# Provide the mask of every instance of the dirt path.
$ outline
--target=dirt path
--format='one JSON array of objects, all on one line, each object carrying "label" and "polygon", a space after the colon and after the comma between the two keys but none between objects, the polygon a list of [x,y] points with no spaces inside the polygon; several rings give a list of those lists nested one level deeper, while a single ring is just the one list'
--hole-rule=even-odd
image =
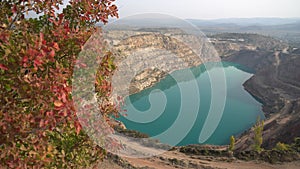
[{"label": "dirt path", "polygon": [[[275,64],[274,62],[275,70],[275,76],[273,76],[274,81],[281,84],[285,86],[287,86],[296,90],[300,91],[300,88],[297,86],[295,86],[291,84],[281,81],[278,77],[279,77],[279,71],[278,71],[280,63],[281,63],[280,56],[281,52],[277,51],[274,53],[275,59]],[[289,99],[291,100],[296,100],[294,99]],[[285,98],[287,97],[285,96],[284,96]],[[288,99],[290,98],[286,98]]]},{"label": "dirt path", "polygon": [[253,161],[243,161],[232,158],[226,157],[216,157],[206,156],[188,155],[175,151],[170,151],[165,153],[158,156],[153,157],[144,159],[125,158],[130,164],[136,167],[140,168],[145,167],[159,169],[188,168],[210,168],[210,169],[214,168],[219,169],[300,169],[300,161],[293,162],[289,163],[277,164],[271,164],[263,162]]},{"label": "dirt path", "polygon": [[280,120],[285,118],[285,117],[290,111],[292,107],[292,103],[290,101],[286,101],[284,107],[279,111],[282,113],[277,113],[269,118],[264,122],[265,126],[271,123],[276,120],[279,124],[285,123],[284,122]]}]

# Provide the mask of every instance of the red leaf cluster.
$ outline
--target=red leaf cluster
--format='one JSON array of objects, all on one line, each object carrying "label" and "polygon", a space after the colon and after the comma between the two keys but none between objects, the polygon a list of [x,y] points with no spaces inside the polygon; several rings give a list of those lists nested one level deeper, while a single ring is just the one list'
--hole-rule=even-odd
[{"label": "red leaf cluster", "polygon": [[[74,126],[75,133],[79,134],[82,128],[76,116],[71,95],[71,80],[76,57],[87,40],[95,30],[94,24],[99,21],[106,23],[109,17],[118,17],[117,7],[113,4],[114,0],[71,0],[69,5],[60,14],[56,13],[63,0],[40,1],[42,0],[27,0],[17,1],[9,0],[0,2],[1,9],[0,14],[0,111],[0,167],[3,166],[10,168],[28,168],[30,165],[36,168],[43,168],[52,161],[47,156],[49,143],[47,133],[58,127],[70,125]],[[100,88],[106,97],[111,91],[109,82],[103,81]],[[38,19],[25,19],[24,15],[29,12],[33,12],[44,15]],[[98,75],[109,75],[112,71],[109,68],[101,70],[106,72],[102,72]],[[109,105],[110,108],[105,110],[113,109],[113,105]],[[83,63],[81,65],[83,68],[87,66]],[[27,147],[33,147],[27,151]]]}]

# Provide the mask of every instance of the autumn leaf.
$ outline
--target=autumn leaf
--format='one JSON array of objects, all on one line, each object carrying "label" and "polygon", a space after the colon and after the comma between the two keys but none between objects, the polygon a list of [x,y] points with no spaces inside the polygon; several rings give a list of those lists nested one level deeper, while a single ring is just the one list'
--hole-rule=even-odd
[{"label": "autumn leaf", "polygon": [[42,63],[40,59],[35,59],[34,62],[34,64],[38,66],[42,65]]},{"label": "autumn leaf", "polygon": [[13,5],[12,10],[13,13],[16,13],[17,11],[17,5]]},{"label": "autumn leaf", "polygon": [[79,134],[82,128],[81,124],[77,121],[75,121],[74,126],[76,130],[77,136]]},{"label": "autumn leaf", "polygon": [[55,55],[55,51],[53,50],[52,49],[49,55],[52,59]]},{"label": "autumn leaf", "polygon": [[45,124],[43,119],[41,119],[40,122],[39,127],[44,127],[44,123]]},{"label": "autumn leaf", "polygon": [[24,56],[22,60],[23,63],[27,63],[28,61],[28,57],[26,56]]},{"label": "autumn leaf", "polygon": [[50,144],[47,148],[48,153],[49,152],[52,152],[53,150],[53,146],[51,145]]},{"label": "autumn leaf", "polygon": [[8,69],[5,65],[1,64],[0,65],[0,69],[4,70],[8,70]]},{"label": "autumn leaf", "polygon": [[54,106],[57,107],[62,107],[63,105],[63,103],[61,101],[57,100],[54,102]]},{"label": "autumn leaf", "polygon": [[57,51],[60,50],[58,43],[55,42],[53,45],[53,48],[57,50]]}]

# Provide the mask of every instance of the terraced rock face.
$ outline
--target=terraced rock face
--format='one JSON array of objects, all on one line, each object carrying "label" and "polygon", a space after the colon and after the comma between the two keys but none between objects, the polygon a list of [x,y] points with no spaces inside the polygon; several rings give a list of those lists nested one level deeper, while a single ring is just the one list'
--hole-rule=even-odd
[{"label": "terraced rock face", "polygon": [[251,34],[229,33],[221,33],[223,34],[218,34],[210,36],[210,40],[214,45],[218,52],[219,52],[220,56],[225,57],[229,56],[243,50],[252,51],[262,50],[271,51],[278,49],[279,50],[283,49],[289,46],[287,45],[289,44],[284,43],[279,40],[278,40],[268,37],[256,34]]},{"label": "terraced rock face", "polygon": [[206,62],[220,61],[217,52],[204,36],[195,36],[186,34],[183,32],[178,33],[168,32],[160,33],[156,32],[132,31],[111,31],[107,33],[107,43],[116,55],[116,62],[118,69],[113,80],[113,85],[115,92],[122,96],[135,93],[150,87],[168,74],[176,70],[194,67]]}]

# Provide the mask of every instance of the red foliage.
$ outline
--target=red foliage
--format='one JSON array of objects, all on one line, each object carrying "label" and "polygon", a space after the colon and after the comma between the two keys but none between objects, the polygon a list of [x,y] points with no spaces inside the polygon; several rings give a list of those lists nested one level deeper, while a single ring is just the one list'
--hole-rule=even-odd
[{"label": "red foliage", "polygon": [[[54,13],[59,9],[59,5],[62,4],[62,0],[43,1],[37,0],[27,0],[17,1],[9,0],[0,2],[1,9],[0,14],[0,87],[1,91],[0,96],[0,148],[1,152],[0,157],[0,164],[4,165],[10,168],[23,168],[29,165],[33,165],[37,167],[42,167],[50,160],[46,156],[48,143],[45,131],[51,131],[59,124],[73,124],[78,135],[82,127],[76,119],[72,98],[70,97],[71,91],[71,84],[70,80],[77,55],[86,41],[96,30],[93,26],[97,22],[107,23],[109,16],[118,17],[117,11],[117,7],[113,4],[114,0],[71,0],[69,5],[59,14]],[[24,15],[31,11],[44,15],[38,19],[25,19]],[[33,145],[33,147],[26,156],[22,156],[23,149],[21,145]],[[111,92],[110,85],[103,81],[102,89],[106,96]],[[111,73],[109,70],[103,69],[103,75],[107,75]],[[82,62],[82,67],[87,66]]]}]

